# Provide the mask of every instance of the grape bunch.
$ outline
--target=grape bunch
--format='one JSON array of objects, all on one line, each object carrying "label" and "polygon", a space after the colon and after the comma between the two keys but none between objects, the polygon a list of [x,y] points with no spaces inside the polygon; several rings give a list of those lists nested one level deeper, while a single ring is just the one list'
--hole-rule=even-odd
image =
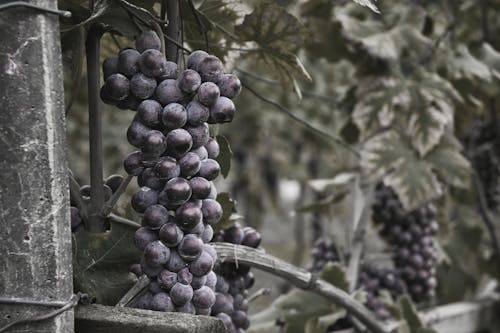
[{"label": "grape bunch", "polygon": [[[119,187],[123,180],[123,176],[117,174],[107,177],[103,182],[104,197],[105,201],[109,200]],[[72,199],[70,203],[71,229],[73,233],[77,232],[83,229],[83,224],[82,217],[75,201]],[[90,201],[90,191],[91,187],[89,185],[85,185],[80,188],[80,194],[82,197],[84,205],[89,205]]]},{"label": "grape bunch", "polygon": [[379,319],[384,320],[388,319],[390,316],[385,303],[380,299],[380,292],[384,290],[388,291],[391,295],[393,299],[395,299],[406,292],[406,285],[400,274],[397,270],[386,268],[380,268],[366,265],[362,267],[359,277],[359,284],[366,292],[366,299],[365,304]]},{"label": "grape bunch", "polygon": [[376,188],[373,206],[373,221],[382,225],[380,232],[381,236],[394,248],[393,257],[395,265],[407,287],[407,291],[416,303],[432,299],[437,282],[435,275],[435,267],[437,251],[434,238],[438,230],[438,225],[435,219],[435,211],[432,205],[427,205],[411,211],[405,211],[400,201],[392,188],[379,184]]},{"label": "grape bunch", "polygon": [[487,204],[490,209],[497,211],[500,207],[500,158],[495,128],[492,123],[479,122],[474,124],[466,140],[466,142],[472,152],[472,162],[473,166],[476,171],[483,188]]},{"label": "grape bunch", "polygon": [[326,237],[323,237],[316,240],[311,251],[312,261],[311,268],[310,266],[309,271],[317,273],[323,269],[327,263],[332,262],[339,262],[339,256],[334,242],[330,239]]},{"label": "grape bunch", "polygon": [[[211,312],[212,315],[220,319],[224,322],[228,333],[243,333],[249,327],[248,312],[248,301],[246,298],[249,290],[254,284],[254,277],[249,266],[241,264],[231,263],[221,263],[216,266],[215,271],[217,275],[216,294],[215,292],[216,300]],[[222,230],[215,234],[213,241],[218,242],[224,242],[256,248],[260,245],[261,239],[261,235],[254,229],[250,227],[242,227],[238,224],[227,229]]]},{"label": "grape bunch", "polygon": [[161,311],[174,311],[194,314],[209,315],[216,301],[215,288],[217,279],[213,269],[217,256],[214,249],[209,243],[213,236],[213,226],[222,218],[222,206],[216,201],[217,191],[213,183],[220,173],[220,167],[216,160],[220,151],[217,141],[210,137],[209,124],[219,124],[232,121],[236,109],[231,99],[241,92],[241,83],[235,75],[224,73],[223,63],[217,58],[202,51],[196,51],[190,54],[187,60],[187,69],[181,72],[176,64],[166,60],[160,49],[160,40],[154,32],[145,32],[136,38],[135,47],[122,50],[117,56],[106,59],[103,64],[105,82],[101,90],[102,100],[106,103],[138,111],[127,131],[128,142],[139,150],[128,155],[123,163],[126,173],[137,177],[139,188],[132,196],[131,207],[142,216],[142,227],[135,233],[135,246],[144,252],[139,266],[131,267],[135,273],[147,275],[151,281],[148,290],[137,303],[137,307]]}]

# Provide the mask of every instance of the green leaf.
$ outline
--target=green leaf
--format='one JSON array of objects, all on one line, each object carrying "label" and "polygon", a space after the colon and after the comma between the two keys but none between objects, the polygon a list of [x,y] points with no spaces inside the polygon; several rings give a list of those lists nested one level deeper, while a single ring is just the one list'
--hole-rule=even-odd
[{"label": "green leaf", "polygon": [[362,164],[367,168],[374,179],[383,178],[385,184],[394,188],[398,195],[404,206],[410,209],[414,208],[418,206],[442,195],[442,185],[438,180],[435,174],[432,170],[432,165],[423,159],[422,160],[413,149],[408,141],[393,130],[377,135],[365,144],[362,151]]},{"label": "green leaf", "polygon": [[90,233],[83,231],[74,234],[74,249],[73,258],[74,280],[75,290],[84,292],[101,304],[114,305],[128,290],[135,282],[133,276],[128,272],[131,265],[140,261],[141,252],[136,249],[134,245],[134,240],[135,228],[118,224],[113,224],[109,232],[101,234]]},{"label": "green leaf", "polygon": [[337,263],[333,263],[329,262],[323,269],[320,274],[321,278],[328,282],[334,286],[343,290],[347,292],[349,291],[349,282],[346,275],[345,268]]},{"label": "green leaf", "polygon": [[488,66],[472,55],[466,45],[461,44],[452,50],[451,50],[446,62],[448,74],[456,80],[460,79],[475,80],[482,80],[488,82],[492,82],[492,74]]},{"label": "green leaf", "polygon": [[414,305],[409,296],[405,295],[401,297],[399,302],[400,304],[402,315],[406,322],[407,322],[412,333],[417,333],[417,330],[423,328],[423,324],[420,318]]},{"label": "green leaf", "polygon": [[234,223],[234,219],[231,219],[231,214],[232,216],[235,206],[235,204],[229,193],[225,192],[221,192],[223,193],[218,193],[216,200],[221,205],[223,210],[223,214],[219,222],[215,226],[214,231],[218,231],[230,227]]},{"label": "green leaf", "polygon": [[221,168],[221,173],[225,179],[228,175],[231,167],[231,159],[233,155],[229,142],[225,136],[221,135],[217,135],[216,138],[217,143],[218,143],[220,148],[220,152],[216,160],[219,164]]}]

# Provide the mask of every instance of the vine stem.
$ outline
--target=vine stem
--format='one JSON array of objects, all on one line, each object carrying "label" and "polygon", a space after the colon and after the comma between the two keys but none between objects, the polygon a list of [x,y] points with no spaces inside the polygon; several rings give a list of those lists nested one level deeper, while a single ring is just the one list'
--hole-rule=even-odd
[{"label": "vine stem", "polygon": [[[89,124],[90,167],[90,188],[91,195],[90,199],[89,220],[87,225],[85,225],[87,231],[99,233],[106,231],[106,226],[100,214],[104,201],[103,174],[102,131],[102,117],[101,113],[99,92],[100,84],[100,69],[99,65],[100,39],[102,35],[102,29],[94,24],[89,30],[86,42],[86,47],[88,82],[88,102]],[[93,2],[89,2],[92,9]]]},{"label": "vine stem", "polygon": [[324,297],[332,301],[336,304],[344,308],[352,315],[368,328],[372,333],[388,333],[391,331],[377,320],[367,308],[344,291],[321,279],[315,279],[315,275],[303,269],[290,264],[270,255],[266,254],[261,250],[251,248],[244,246],[225,243],[212,243],[217,252],[220,261],[236,262],[254,267],[280,277],[295,285],[296,287],[307,290]]},{"label": "vine stem", "polygon": [[[167,29],[167,34],[169,42],[166,43],[166,52],[167,60],[177,63],[178,59],[178,51],[179,49],[177,45],[179,42],[181,28],[180,19],[180,8],[178,0],[169,0],[162,2],[165,6],[166,10],[168,24]],[[176,41],[176,43],[171,42],[170,39]]]}]

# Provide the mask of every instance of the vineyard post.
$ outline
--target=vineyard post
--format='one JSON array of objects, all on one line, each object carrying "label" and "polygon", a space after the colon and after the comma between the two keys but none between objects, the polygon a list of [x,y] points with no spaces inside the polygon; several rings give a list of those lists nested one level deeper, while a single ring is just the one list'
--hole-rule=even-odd
[{"label": "vineyard post", "polygon": [[[0,327],[19,319],[26,319],[51,312],[72,298],[71,232],[70,228],[68,179],[62,65],[58,17],[52,13],[30,8],[9,8],[0,12],[0,29],[2,36],[0,43],[0,99],[2,103],[0,114],[0,166],[2,171],[0,178],[0,292]],[[71,309],[50,319],[16,326],[17,331],[68,333],[73,332],[73,312]],[[34,2],[54,10],[57,5],[57,0]]]}]

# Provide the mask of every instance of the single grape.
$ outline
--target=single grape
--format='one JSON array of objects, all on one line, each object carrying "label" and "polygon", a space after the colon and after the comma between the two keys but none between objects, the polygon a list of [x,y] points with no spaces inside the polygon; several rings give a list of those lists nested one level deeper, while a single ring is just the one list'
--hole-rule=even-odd
[{"label": "single grape", "polygon": [[186,131],[191,135],[193,144],[191,146],[195,149],[205,145],[208,141],[210,137],[209,136],[209,127],[207,123],[203,123],[202,125],[198,126],[189,126],[185,127]]},{"label": "single grape", "polygon": [[186,267],[182,269],[177,273],[177,282],[187,285],[189,285],[191,284],[193,279],[193,275],[190,273],[188,268]]},{"label": "single grape", "polygon": [[166,265],[165,265],[168,270],[172,272],[179,272],[182,268],[187,267],[187,263],[185,263],[183,259],[179,256],[178,251],[177,251],[173,249],[171,251],[169,260]]},{"label": "single grape", "polygon": [[142,222],[143,226],[145,226],[153,230],[159,229],[168,222],[169,218],[167,209],[160,205],[156,204],[148,207],[145,211],[143,217]]},{"label": "single grape", "polygon": [[187,302],[187,303],[181,306],[176,307],[177,312],[190,314],[194,315],[196,313],[196,309],[195,308],[191,302]]},{"label": "single grape", "polygon": [[197,91],[201,84],[201,78],[199,74],[194,70],[190,69],[186,69],[188,70],[183,71],[180,76],[178,80],[178,85],[181,90],[185,93],[187,94],[191,94]]},{"label": "single grape", "polygon": [[132,76],[139,71],[139,67],[138,62],[139,62],[140,54],[137,50],[131,48],[125,49],[120,52],[118,56],[118,60],[117,65],[118,72],[128,77],[132,77]]},{"label": "single grape", "polygon": [[170,296],[174,304],[178,306],[182,306],[188,302],[190,302],[193,296],[193,290],[191,286],[187,285],[178,282],[171,288],[170,292]]},{"label": "single grape", "polygon": [[103,71],[103,77],[105,81],[109,76],[113,74],[118,73],[118,56],[111,56],[113,57],[106,58],[103,63],[102,67]]},{"label": "single grape", "polygon": [[141,100],[136,97],[132,94],[130,94],[124,99],[116,102],[116,107],[123,110],[137,110],[138,107],[141,101]]},{"label": "single grape", "polygon": [[144,142],[146,135],[152,130],[147,127],[141,123],[137,121],[133,121],[129,127],[127,131],[127,139],[130,144],[138,148],[141,148]]},{"label": "single grape", "polygon": [[166,105],[170,103],[178,102],[182,101],[183,97],[184,97],[182,91],[178,87],[176,81],[172,79],[168,79],[161,82],[157,87],[155,93],[157,99],[162,105]]},{"label": "single grape", "polygon": [[111,188],[112,193],[115,193],[122,183],[124,179],[124,177],[123,176],[118,174],[108,176],[105,180],[105,184]]},{"label": "single grape", "polygon": [[197,154],[200,158],[200,160],[203,160],[208,158],[208,153],[206,148],[202,146],[191,150],[193,153]]},{"label": "single grape", "polygon": [[106,79],[104,87],[105,87],[105,92],[107,96],[116,101],[124,100],[129,94],[130,90],[130,82],[127,77],[121,74],[117,73],[111,75]]},{"label": "single grape", "polygon": [[195,276],[202,276],[208,274],[208,272],[212,270],[214,265],[214,261],[211,255],[204,251],[198,256],[198,258],[193,261],[189,264],[189,269],[191,273]]},{"label": "single grape", "polygon": [[254,229],[250,227],[246,227],[243,229],[244,233],[244,239],[243,239],[241,244],[247,246],[251,247],[256,248],[260,245],[262,239],[260,233],[258,232]]},{"label": "single grape", "polygon": [[235,326],[240,328],[247,329],[249,326],[249,321],[246,313],[242,311],[236,311],[231,314],[231,318]]},{"label": "single grape", "polygon": [[138,107],[137,112],[137,116],[139,121],[146,126],[152,128],[157,128],[161,125],[160,116],[162,109],[161,105],[155,100],[148,99],[141,102]]},{"label": "single grape", "polygon": [[211,199],[215,200],[216,199],[218,194],[217,195],[217,190],[214,184],[212,183],[214,182],[210,182],[211,184],[211,190],[209,196],[208,195],[207,199]]},{"label": "single grape", "polygon": [[161,131],[155,130],[150,130],[144,137],[142,145],[142,150],[145,155],[152,157],[157,157],[161,155],[165,151],[167,143],[165,137]]},{"label": "single grape", "polygon": [[224,293],[218,292],[217,292],[213,295],[215,296],[214,300],[214,304],[212,306],[212,315],[216,315],[220,313],[231,313],[234,311],[233,304],[229,299]]},{"label": "single grape", "polygon": [[151,97],[154,93],[157,85],[156,80],[145,75],[141,73],[137,73],[130,79],[130,90],[133,95],[140,99],[146,99]]},{"label": "single grape", "polygon": [[100,97],[102,101],[106,104],[111,105],[116,105],[117,103],[117,101],[112,98],[109,94],[108,92],[108,88],[105,84],[101,87],[100,92]]},{"label": "single grape", "polygon": [[219,275],[217,277],[215,289],[217,292],[224,293],[228,293],[229,289],[229,285],[225,278]]},{"label": "single grape", "polygon": [[165,156],[167,157],[162,157],[157,163],[154,168],[155,171],[157,176],[161,179],[168,180],[170,180],[179,176],[180,174],[180,167],[175,159],[171,157]]},{"label": "single grape", "polygon": [[194,306],[200,308],[209,308],[213,306],[215,302],[215,295],[213,291],[209,288],[205,286],[202,287],[196,290],[194,290],[192,301]]},{"label": "single grape", "polygon": [[156,311],[173,312],[175,308],[173,303],[170,297],[167,293],[161,292],[153,296],[153,298],[151,304],[151,309]]},{"label": "single grape", "polygon": [[[178,253],[180,257],[186,261],[192,261],[199,257],[202,253],[203,243],[200,238],[192,234],[188,234],[184,236],[184,237],[178,247]],[[200,276],[205,274],[198,275],[200,274],[194,274],[192,275]]]},{"label": "single grape", "polygon": [[202,177],[194,177],[189,180],[189,183],[192,190],[192,197],[190,198],[197,199],[203,199],[207,198],[210,193],[211,189],[211,185],[209,181]]},{"label": "single grape", "polygon": [[177,177],[168,181],[165,186],[164,191],[166,193],[168,200],[172,203],[177,204],[181,204],[187,201],[191,196],[191,188],[188,181],[183,178]]},{"label": "single grape", "polygon": [[210,115],[208,121],[208,123],[212,124],[221,123],[231,122],[233,120],[234,116],[236,110],[233,102],[227,97],[221,96],[216,101],[210,108]]},{"label": "single grape", "polygon": [[186,106],[187,118],[187,123],[192,126],[198,126],[202,125],[208,120],[210,112],[209,113],[209,108],[196,101],[192,101]]},{"label": "single grape", "polygon": [[213,56],[208,56],[203,58],[203,59],[198,65],[196,70],[198,71],[203,82],[209,81],[211,82],[218,83],[222,79],[224,72],[223,63],[217,57]]},{"label": "single grape", "polygon": [[222,207],[216,200],[210,199],[206,199],[204,200],[203,200],[201,209],[203,216],[203,222],[207,224],[214,224],[218,223],[222,216],[223,212]]},{"label": "single grape", "polygon": [[135,307],[139,308],[140,309],[151,309],[152,302],[153,298],[153,295],[149,292],[147,292],[140,297],[135,305]]},{"label": "single grape", "polygon": [[233,74],[224,74],[222,78],[218,83],[218,86],[220,90],[220,95],[232,99],[239,95],[241,91],[242,87],[241,83],[237,76]]},{"label": "single grape", "polygon": [[145,262],[149,265],[154,267],[166,264],[168,262],[170,255],[170,251],[168,247],[163,244],[159,239],[150,243],[145,247],[144,252],[144,256]]},{"label": "single grape", "polygon": [[218,177],[218,176],[220,172],[220,167],[217,161],[216,161],[212,159],[207,159],[200,162],[200,169],[198,175],[199,176],[204,178],[210,181],[213,180]]},{"label": "single grape", "polygon": [[159,283],[155,281],[151,281],[153,282],[150,282],[148,289],[153,295],[155,295],[163,292],[162,288],[161,288]]},{"label": "single grape", "polygon": [[147,228],[143,227],[141,227],[135,232],[134,239],[135,246],[141,251],[145,249],[148,244],[159,239],[157,233]]},{"label": "single grape", "polygon": [[177,64],[171,61],[166,61],[163,65],[162,75],[158,76],[157,78],[159,82],[170,79],[177,79],[178,75],[178,68]]},{"label": "single grape", "polygon": [[189,152],[180,158],[178,162],[180,166],[181,175],[185,177],[189,177],[193,176],[199,172],[200,168],[200,164],[201,162],[199,157],[196,153]]},{"label": "single grape", "polygon": [[234,244],[241,244],[244,239],[244,233],[243,229],[239,226],[235,225],[225,230],[224,237],[224,241]]},{"label": "single grape", "polygon": [[132,273],[138,278],[142,276],[143,274],[142,270],[141,265],[136,263],[136,264],[131,265],[130,269],[128,270]]},{"label": "single grape", "polygon": [[215,139],[211,138],[210,138],[207,143],[204,147],[206,148],[208,156],[208,158],[212,159],[216,159],[219,156],[220,152],[220,148],[218,143]]},{"label": "single grape", "polygon": [[144,258],[144,256],[141,260],[141,268],[144,274],[148,276],[151,279],[156,279],[157,275],[161,272],[162,268],[161,266],[154,266],[148,265]]},{"label": "single grape", "polygon": [[202,222],[202,211],[196,203],[188,201],[176,210],[176,214],[175,219],[176,223],[185,231],[190,230],[200,223]]},{"label": "single grape", "polygon": [[213,229],[211,225],[206,225],[203,232],[200,237],[201,237],[202,241],[206,243],[210,242],[213,238],[214,233]]},{"label": "single grape", "polygon": [[165,185],[166,181],[157,177],[156,173],[153,168],[145,168],[140,174],[137,179],[137,184],[138,182],[139,187],[141,187],[145,186],[157,191],[159,191],[163,189]]},{"label": "single grape", "polygon": [[206,52],[202,50],[196,50],[190,54],[187,60],[187,68],[195,70],[197,70],[198,66],[203,60],[205,58],[209,56],[210,55]]},{"label": "single grape", "polygon": [[133,209],[139,213],[143,213],[148,207],[157,203],[158,197],[158,193],[155,191],[147,187],[142,187],[133,194],[131,202]]},{"label": "single grape", "polygon": [[177,273],[164,269],[159,273],[157,277],[157,281],[162,289],[164,289],[168,291],[177,283]]},{"label": "single grape", "polygon": [[234,296],[233,301],[234,310],[239,311],[244,311],[244,312],[248,311],[249,303],[242,294],[237,294],[239,295]]},{"label": "single grape", "polygon": [[199,289],[205,285],[207,280],[207,275],[199,277],[193,277],[191,283],[191,287],[192,285],[193,290],[195,290]]},{"label": "single grape", "polygon": [[180,228],[174,223],[170,223],[163,224],[159,231],[159,237],[162,242],[169,247],[174,247],[178,245],[182,240],[184,236],[184,234]]},{"label": "single grape", "polygon": [[200,85],[198,92],[197,98],[200,103],[206,106],[212,106],[220,96],[220,92],[219,88],[215,83],[211,82],[205,82]]},{"label": "single grape", "polygon": [[154,78],[158,77],[164,74],[166,60],[162,53],[158,50],[153,49],[148,49],[141,53],[138,62],[141,72],[145,75],[149,77]]},{"label": "single grape", "polygon": [[174,129],[167,134],[167,151],[169,155],[178,158],[182,156],[188,152],[193,146],[193,139],[190,133],[183,129]]},{"label": "single grape", "polygon": [[155,32],[153,31],[146,31],[139,35],[135,40],[135,45],[137,50],[141,53],[147,50],[147,49],[151,49],[160,50],[161,46],[161,42],[159,38]]},{"label": "single grape", "polygon": [[165,106],[162,112],[161,116],[161,120],[166,129],[169,130],[177,129],[182,127],[186,124],[187,120],[187,112],[185,108],[181,104],[175,103],[170,103]]}]

